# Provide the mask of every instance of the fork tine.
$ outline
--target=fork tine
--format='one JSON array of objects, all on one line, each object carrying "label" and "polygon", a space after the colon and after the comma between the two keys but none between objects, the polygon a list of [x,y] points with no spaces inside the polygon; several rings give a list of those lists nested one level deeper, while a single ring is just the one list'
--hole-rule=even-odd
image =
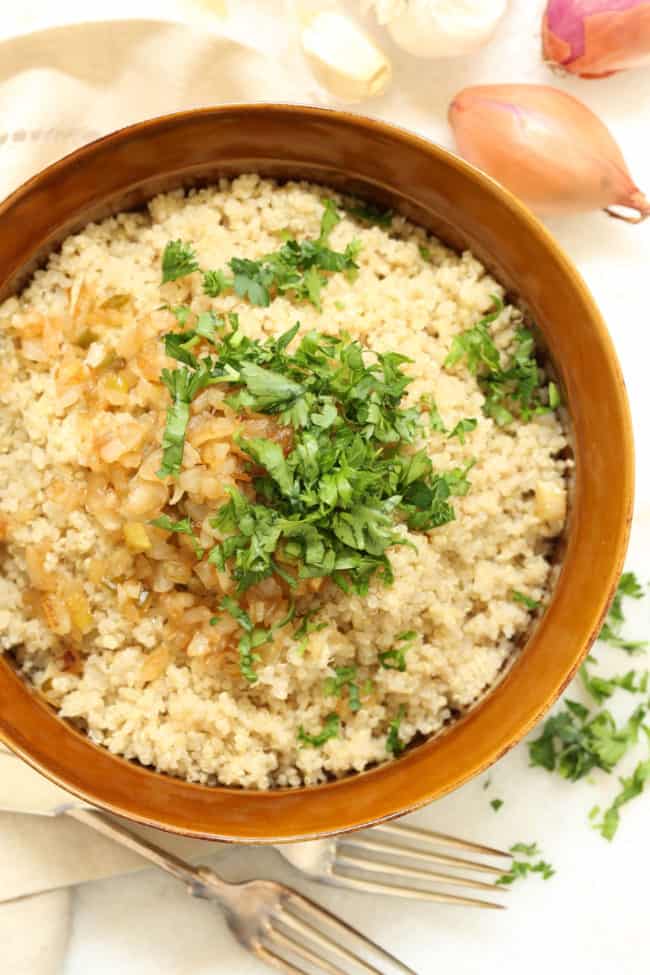
[{"label": "fork tine", "polygon": [[419,839],[436,842],[447,846],[462,850],[500,857],[511,858],[511,854],[502,850],[451,836],[447,834],[423,829],[417,827],[394,823],[382,823],[373,827],[373,832],[381,832],[403,838]]},{"label": "fork tine", "polygon": [[399,856],[407,856],[414,859],[426,862],[434,862],[499,876],[503,875],[503,869],[487,864],[480,863],[449,855],[427,850],[419,850],[380,840],[375,840],[355,834],[352,835],[340,837],[339,846],[348,846],[353,848],[393,854]]},{"label": "fork tine", "polygon": [[[308,946],[299,943],[273,927],[268,936],[271,941],[276,941],[295,954],[314,965],[318,966],[330,975],[347,975],[346,971],[312,951]],[[382,975],[376,969],[366,967],[365,971],[375,975]],[[359,962],[356,956],[350,954],[350,959],[355,963]],[[309,937],[314,937],[314,932],[309,929]],[[285,918],[280,917],[281,923],[287,923]],[[331,949],[332,944],[326,946]]]},{"label": "fork tine", "polygon": [[337,857],[337,864],[349,863],[365,871],[387,874],[399,877],[410,878],[419,878],[443,882],[455,886],[461,886],[495,892],[495,884],[463,877],[401,864],[400,865],[374,860],[342,851]]},{"label": "fork tine", "polygon": [[[364,947],[367,952],[372,952],[374,962],[392,965],[392,971],[405,975],[418,975],[394,956],[364,935],[358,930],[323,907],[297,893],[293,890],[286,902],[319,921],[324,921],[331,925],[334,929],[358,940]],[[390,975],[381,969],[381,975]]]},{"label": "fork tine", "polygon": [[324,949],[336,955],[347,963],[351,962],[363,969],[369,975],[383,975],[383,972],[361,958],[354,952],[339,944],[323,932],[295,915],[285,911],[277,916],[279,920],[293,930],[310,939]]},{"label": "fork tine", "polygon": [[330,875],[329,882],[333,884],[370,893],[378,893],[418,900],[441,903],[500,910],[506,909],[504,904],[458,895],[432,891],[425,891],[415,887],[387,885],[373,880],[364,880],[353,878],[334,869]]},{"label": "fork tine", "polygon": [[284,959],[269,949],[260,945],[255,950],[255,954],[261,959],[273,966],[278,968],[289,975],[309,975],[309,973]]}]

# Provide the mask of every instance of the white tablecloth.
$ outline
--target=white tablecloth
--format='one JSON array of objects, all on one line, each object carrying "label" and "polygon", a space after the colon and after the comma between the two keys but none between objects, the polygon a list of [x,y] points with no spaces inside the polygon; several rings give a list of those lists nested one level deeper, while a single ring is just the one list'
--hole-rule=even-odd
[{"label": "white tablecloth", "polygon": [[[596,803],[607,804],[618,786],[614,775],[572,785],[527,766],[527,750],[520,746],[493,770],[488,791],[475,781],[415,817],[426,825],[506,846],[518,840],[539,842],[558,874],[546,883],[535,877],[512,888],[510,911],[501,915],[345,895],[301,884],[405,959],[423,975],[447,969],[466,974],[544,975],[555,968],[593,975],[636,975],[645,970],[646,875],[650,862],[646,838],[650,795],[625,808],[620,832],[610,846],[588,827],[587,812]],[[36,148],[22,145],[30,128],[69,129],[69,112],[76,109],[79,132],[62,138],[83,141],[86,129],[102,131],[143,116],[213,102],[269,98],[310,102],[323,97],[291,53],[280,0],[229,0],[235,16],[225,25],[209,13],[210,0],[97,0],[91,5],[74,0],[25,0],[0,14],[0,185],[5,192],[21,178],[27,156],[41,165],[52,155],[52,133]],[[51,895],[0,910],[5,953],[25,939],[17,975],[56,970],[73,975],[210,975],[214,972],[260,975],[265,970],[237,947],[212,907],[191,901],[175,883],[151,870],[76,887],[67,951],[55,920],[65,916],[65,894]],[[511,12],[492,44],[471,58],[435,63],[416,61],[400,54],[377,32],[394,60],[395,78],[391,91],[361,108],[451,146],[445,111],[452,94],[467,84],[516,81],[555,83],[580,96],[603,117],[622,144],[633,175],[650,192],[650,143],[646,137],[650,106],[650,69],[593,82],[554,79],[539,58],[539,0],[511,0]],[[638,450],[637,512],[629,563],[644,579],[650,579],[650,453],[644,448],[650,403],[645,285],[650,260],[650,223],[634,228],[596,214],[554,220],[550,226],[584,275],[604,313],[619,352],[632,403]],[[103,59],[88,58],[88,42],[102,28],[76,27],[7,43],[14,35],[57,25],[128,17],[133,23],[112,28]],[[227,851],[218,860],[231,877],[266,873],[281,878],[290,874],[271,850],[256,854],[254,869],[244,853]],[[650,599],[631,608],[629,631],[650,636]],[[602,647],[599,656],[619,672],[629,661]],[[39,51],[28,71],[17,71],[16,64],[28,51]],[[159,23],[175,19],[193,23],[194,34]],[[54,68],[58,77],[58,101],[43,78]],[[505,800],[498,814],[488,804],[494,796]],[[226,47],[217,37],[225,31],[234,43]]]}]

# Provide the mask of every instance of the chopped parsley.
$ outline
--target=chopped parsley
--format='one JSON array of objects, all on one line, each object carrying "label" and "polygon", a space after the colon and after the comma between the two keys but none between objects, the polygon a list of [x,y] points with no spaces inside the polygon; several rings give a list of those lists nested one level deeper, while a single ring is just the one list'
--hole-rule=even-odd
[{"label": "chopped parsley", "polygon": [[536,843],[531,844],[517,843],[510,848],[510,852],[522,854],[527,860],[514,860],[508,872],[502,875],[494,882],[498,885],[511,885],[516,881],[533,873],[540,874],[545,881],[555,874],[554,868],[548,863],[540,859],[534,864],[531,859],[541,854]]},{"label": "chopped parsley", "polygon": [[347,689],[349,707],[352,712],[358,711],[361,707],[360,693],[359,686],[357,682],[357,670],[356,666],[335,667],[335,676],[331,676],[326,678],[323,689],[324,695],[328,697],[341,697],[342,691]]},{"label": "chopped parsley", "polygon": [[476,428],[478,422],[476,418],[464,418],[458,422],[448,435],[448,438],[457,437],[462,446],[465,444],[465,434],[472,431]]},{"label": "chopped parsley", "polygon": [[199,270],[202,275],[204,293],[213,298],[231,291],[256,306],[267,307],[274,297],[287,294],[297,301],[307,300],[320,310],[321,306],[320,295],[332,272],[343,272],[352,278],[358,270],[356,260],[361,244],[355,240],[348,244],[342,253],[328,247],[328,236],[341,218],[331,200],[325,200],[319,237],[298,241],[290,236],[281,247],[257,260],[240,257],[230,258],[227,270],[201,270],[191,245],[178,240],[170,241],[166,246],[162,260],[163,282],[172,281]]},{"label": "chopped parsley", "polygon": [[586,777],[595,767],[609,773],[638,740],[639,731],[646,714],[646,708],[640,705],[625,723],[619,728],[609,711],[605,710],[593,715],[585,705],[566,699],[565,709],[547,720],[540,736],[528,745],[531,765],[540,766],[550,771],[556,771],[571,782]]},{"label": "chopped parsley", "polygon": [[535,353],[535,343],[533,335],[528,329],[520,328],[515,332],[515,347],[507,362],[502,362],[501,355],[490,333],[489,327],[500,315],[504,307],[500,298],[493,294],[494,310],[472,327],[453,338],[449,353],[444,363],[445,368],[452,368],[463,361],[470,372],[476,376],[485,399],[482,411],[501,427],[511,423],[516,417],[527,422],[535,414],[546,413],[555,408],[551,403],[559,404],[559,395],[555,384],[544,385]]},{"label": "chopped parsley", "polygon": [[399,736],[399,732],[400,726],[406,714],[406,709],[404,705],[400,705],[397,715],[391,721],[389,725],[389,729],[386,741],[386,750],[391,754],[396,757],[402,753],[406,747],[406,743],[401,740]]},{"label": "chopped parsley", "polygon": [[340,733],[340,720],[339,715],[334,712],[327,716],[322,730],[316,734],[308,734],[301,725],[298,731],[298,740],[300,744],[313,747],[320,747],[331,739],[339,737]]},{"label": "chopped parsley", "polygon": [[500,798],[496,798],[490,801],[490,805],[495,812],[498,812],[501,807],[503,806],[504,802]]},{"label": "chopped parsley", "polygon": [[406,671],[406,651],[416,638],[417,634],[413,631],[408,631],[401,634],[397,637],[397,642],[403,645],[379,653],[379,661],[383,669],[396,670],[402,672]]},{"label": "chopped parsley", "polygon": [[228,390],[227,403],[238,412],[254,411],[277,416],[280,423],[292,428],[292,446],[287,454],[270,438],[239,439],[238,446],[252,460],[254,499],[231,487],[230,500],[217,511],[211,523],[224,537],[210,552],[209,561],[235,578],[239,593],[277,572],[293,587],[301,579],[330,576],[337,585],[364,594],[375,572],[388,584],[393,580],[387,549],[406,540],[398,528],[401,523],[414,531],[428,531],[454,519],[451,497],[468,493],[468,466],[437,473],[424,449],[408,454],[402,449],[416,438],[420,422],[419,411],[399,405],[410,379],[402,370],[406,357],[389,352],[370,357],[358,343],[343,336],[328,336],[313,332],[305,335],[292,355],[286,348],[297,332],[297,325],[277,339],[260,342],[241,335],[231,315],[230,330],[223,328],[215,354],[199,361],[198,369],[207,371],[207,382],[222,382]]},{"label": "chopped parsley", "polygon": [[393,211],[389,209],[383,211],[380,207],[372,203],[362,202],[357,205],[345,208],[348,215],[364,223],[381,227],[388,228],[392,225]]},{"label": "chopped parsley", "polygon": [[621,649],[631,654],[639,653],[648,647],[647,641],[634,641],[625,639],[620,633],[625,620],[623,608],[623,600],[628,597],[637,600],[644,598],[645,592],[635,573],[629,571],[623,573],[619,581],[616,593],[604,624],[599,635],[599,640],[607,643],[611,646]]},{"label": "chopped parsley", "polygon": [[[600,821],[593,825],[598,830],[604,838],[610,841],[614,838],[620,823],[620,807],[642,794],[646,785],[650,779],[650,758],[638,763],[631,776],[619,778],[622,787],[610,806],[606,809]],[[596,806],[590,818],[595,818],[599,811]]]},{"label": "chopped parsley", "polygon": [[447,430],[440,414],[437,406],[432,396],[421,397],[421,407],[429,414],[429,428],[433,431],[447,434]]},{"label": "chopped parsley", "polygon": [[203,550],[196,538],[191,521],[189,517],[174,521],[168,515],[163,515],[150,521],[150,524],[169,532],[188,535],[192,541],[197,558],[201,559],[203,556]]},{"label": "chopped parsley", "polygon": [[517,590],[512,590],[512,597],[513,600],[522,604],[528,609],[532,611],[538,609],[541,604],[524,593]]},{"label": "chopped parsley", "polygon": [[195,253],[192,247],[179,239],[168,242],[163,253],[162,262],[162,283],[173,281],[181,277],[186,276],[198,270],[199,268]]},{"label": "chopped parsley", "polygon": [[612,696],[616,689],[622,689],[632,693],[646,693],[648,689],[649,675],[648,671],[641,673],[631,670],[622,675],[605,678],[592,673],[585,663],[580,669],[580,676],[585,689],[597,703],[601,704]]},{"label": "chopped parsley", "polygon": [[418,249],[421,259],[428,262],[431,260],[431,253],[430,249],[426,246],[422,245],[418,245]]}]

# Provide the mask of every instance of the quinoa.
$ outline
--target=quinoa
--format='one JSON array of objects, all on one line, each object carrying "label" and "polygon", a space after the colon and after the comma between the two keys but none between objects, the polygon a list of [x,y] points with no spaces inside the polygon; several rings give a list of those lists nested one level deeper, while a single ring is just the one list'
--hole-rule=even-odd
[{"label": "quinoa", "polygon": [[[401,713],[400,742],[433,735],[476,702],[499,677],[531,627],[531,611],[513,592],[544,604],[552,585],[554,540],[563,528],[566,507],[567,439],[554,412],[500,427],[482,412],[484,397],[473,374],[442,367],[453,338],[485,315],[504,290],[469,252],[460,256],[397,215],[390,226],[367,226],[346,215],[332,230],[331,245],[341,250],[355,238],[361,241],[356,280],[333,274],[321,295],[322,310],[278,296],[268,307],[255,307],[233,294],[208,299],[196,274],[160,286],[161,253],[170,239],[192,240],[202,267],[222,268],[233,255],[257,258],[277,248],[280,233],[318,237],[324,194],[344,205],[339,195],[303,182],[282,185],[249,174],[213,187],[158,195],[143,212],[119,214],[68,238],[21,294],[0,306],[3,382],[0,391],[0,646],[53,707],[108,750],[188,781],[261,789],[319,783],[390,759],[386,744],[391,722]],[[299,320],[302,332],[346,333],[374,351],[397,351],[409,357],[407,405],[432,395],[448,430],[467,416],[479,421],[464,442],[432,430],[423,441],[438,470],[462,467],[473,461],[470,492],[454,500],[456,520],[428,532],[403,531],[409,545],[390,548],[394,584],[372,578],[367,596],[315,584],[301,595],[322,625],[299,640],[287,626],[260,653],[255,685],[243,681],[234,651],[237,623],[226,614],[214,619],[218,596],[233,590],[228,575],[193,559],[191,538],[170,535],[150,524],[170,500],[184,498],[203,547],[215,543],[209,517],[246,474],[231,437],[237,428],[267,434],[269,419],[237,420],[213,387],[194,400],[180,478],[156,478],[168,395],[159,378],[167,360],[160,337],[175,327],[168,305],[239,313],[243,333],[257,339],[277,335]],[[287,612],[287,594],[270,578],[252,591],[247,611],[260,626]],[[323,692],[335,669],[354,666],[361,691],[361,708]],[[509,349],[523,315],[507,303],[490,331],[499,350]],[[380,667],[379,660],[405,631],[413,631],[404,671]],[[316,735],[333,712],[340,716],[340,733],[317,748],[301,742],[300,728]]]}]

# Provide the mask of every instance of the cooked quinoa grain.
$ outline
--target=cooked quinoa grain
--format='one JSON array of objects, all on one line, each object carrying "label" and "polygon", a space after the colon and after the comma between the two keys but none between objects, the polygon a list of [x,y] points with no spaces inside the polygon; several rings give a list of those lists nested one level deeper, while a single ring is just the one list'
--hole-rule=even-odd
[{"label": "cooked quinoa grain", "polygon": [[[556,415],[547,411],[500,427],[483,412],[484,397],[476,378],[461,363],[444,367],[453,340],[488,313],[503,290],[468,252],[460,257],[398,216],[390,226],[370,226],[345,214],[331,232],[329,244],[339,252],[358,238],[358,275],[331,274],[321,292],[322,310],[284,295],[259,308],[231,291],[209,299],[196,272],[161,285],[161,256],[169,240],[191,241],[201,268],[224,268],[233,256],[256,259],[277,249],[283,235],[318,238],[325,194],[343,205],[337,194],[301,182],[279,185],[250,174],[211,188],[158,196],[143,213],[123,213],[68,238],[22,294],[0,306],[3,379],[0,389],[0,644],[60,715],[83,727],[94,742],[149,767],[193,781],[258,789],[316,783],[385,761],[416,736],[429,736],[474,703],[497,678],[530,627],[531,611],[513,592],[544,604],[552,581],[551,555],[566,509],[567,441]],[[468,494],[453,498],[456,520],[426,532],[398,528],[408,545],[391,546],[392,586],[373,576],[367,596],[342,591],[325,578],[308,579],[292,594],[276,575],[255,584],[241,597],[253,626],[271,628],[295,607],[297,616],[256,651],[254,683],[243,677],[236,645],[242,629],[219,601],[236,593],[232,576],[201,556],[222,540],[211,520],[232,488],[250,492],[250,464],[233,437],[263,437],[285,446],[286,431],[272,415],[235,413],[220,385],[202,390],[192,401],[179,477],[158,477],[169,395],[159,376],[175,364],[166,357],[162,336],[179,328],[170,307],[238,313],[242,333],[256,339],[278,336],[299,320],[301,332],[346,333],[376,353],[396,351],[410,358],[404,406],[434,401],[446,430],[430,428],[426,409],[418,447],[425,447],[437,472],[470,467]],[[489,329],[499,351],[512,349],[522,313],[507,304]],[[150,524],[171,508],[192,521],[195,538]]]}]

